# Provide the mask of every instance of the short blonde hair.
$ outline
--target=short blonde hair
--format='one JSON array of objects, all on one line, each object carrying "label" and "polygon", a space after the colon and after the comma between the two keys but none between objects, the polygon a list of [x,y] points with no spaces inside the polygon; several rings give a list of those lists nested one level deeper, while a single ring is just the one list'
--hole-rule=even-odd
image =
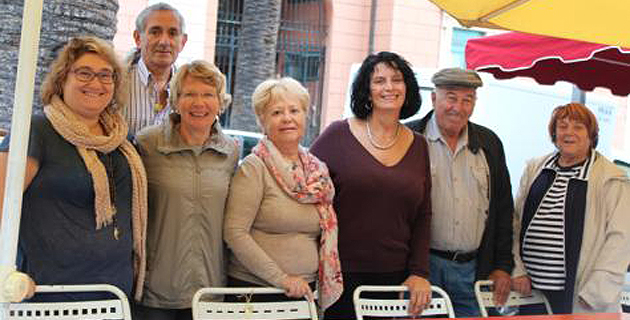
[{"label": "short blonde hair", "polygon": [[175,111],[177,111],[177,104],[182,93],[184,80],[188,77],[200,80],[205,83],[214,87],[217,92],[220,104],[220,113],[222,113],[231,102],[231,95],[226,92],[226,78],[217,67],[213,64],[203,60],[195,60],[180,67],[170,83],[171,93],[169,98],[170,100],[171,108]]},{"label": "short blonde hair", "polygon": [[62,51],[51,65],[49,73],[46,76],[42,84],[41,93],[42,102],[46,105],[50,104],[53,96],[57,95],[63,98],[63,89],[73,64],[86,53],[93,53],[98,55],[109,63],[113,69],[114,77],[114,92],[113,99],[106,108],[113,112],[119,110],[126,104],[127,95],[126,80],[122,67],[111,44],[105,40],[91,36],[84,36],[70,39],[64,47]]},{"label": "short blonde hair", "polygon": [[298,81],[290,77],[284,77],[279,79],[270,79],[266,80],[257,86],[252,96],[252,104],[258,124],[262,129],[262,119],[266,109],[270,103],[274,102],[276,99],[285,97],[287,94],[294,95],[298,100],[303,111],[307,114],[307,109],[310,103],[310,96],[308,90]]}]

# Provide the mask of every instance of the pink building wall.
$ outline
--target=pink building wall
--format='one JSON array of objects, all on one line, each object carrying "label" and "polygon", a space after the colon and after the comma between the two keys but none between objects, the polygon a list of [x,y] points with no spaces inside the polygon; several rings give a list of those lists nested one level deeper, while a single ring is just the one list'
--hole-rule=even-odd
[{"label": "pink building wall", "polygon": [[326,46],[326,64],[321,115],[321,129],[333,121],[341,118],[351,64],[361,62],[368,50],[368,44],[370,9],[370,0],[328,0],[326,4],[326,10],[328,29],[328,36]]},{"label": "pink building wall", "polygon": [[376,22],[376,40],[375,51],[389,50],[399,53],[415,66],[432,67],[437,66],[439,51],[441,16],[440,10],[428,1],[382,0],[378,2]]},{"label": "pink building wall", "polygon": [[138,13],[147,6],[148,0],[130,0],[128,1],[120,1],[119,4],[120,7],[117,16],[118,22],[116,35],[114,36],[113,43],[120,60],[124,59],[130,51],[136,47],[133,38],[133,32],[135,29],[135,20]]},{"label": "pink building wall", "polygon": [[219,3],[217,0],[207,0],[207,12],[206,17],[207,17],[205,38],[204,51],[204,60],[209,61],[214,61],[215,52],[216,34],[217,31],[216,26]]},{"label": "pink building wall", "polygon": [[[348,84],[349,72],[352,64],[361,62],[368,53],[370,21],[371,0],[328,0],[326,5],[328,20],[328,35],[322,118],[322,129],[328,124],[341,118]],[[374,38],[374,51],[391,51],[399,53],[413,65],[419,67],[437,67],[438,63],[442,15],[439,9],[427,1],[389,0],[378,0]]]}]

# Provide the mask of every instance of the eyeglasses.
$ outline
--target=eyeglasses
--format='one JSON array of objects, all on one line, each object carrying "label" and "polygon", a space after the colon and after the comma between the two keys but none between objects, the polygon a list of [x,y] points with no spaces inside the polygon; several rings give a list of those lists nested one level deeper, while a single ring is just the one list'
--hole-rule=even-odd
[{"label": "eyeglasses", "polygon": [[84,82],[89,82],[93,80],[95,75],[102,84],[112,84],[116,79],[116,74],[110,71],[102,71],[97,73],[93,72],[90,68],[86,67],[81,67],[71,71],[79,81]]}]

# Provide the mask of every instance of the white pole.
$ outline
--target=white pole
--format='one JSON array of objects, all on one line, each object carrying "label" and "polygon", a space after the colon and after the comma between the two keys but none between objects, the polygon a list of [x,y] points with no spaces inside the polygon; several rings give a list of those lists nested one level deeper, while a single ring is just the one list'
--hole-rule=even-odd
[{"label": "white pole", "polygon": [[[34,82],[38,57],[39,40],[43,5],[43,0],[25,0],[24,5],[20,49],[14,97],[14,104],[12,120],[10,148],[6,178],[3,210],[0,233],[0,284],[3,285],[0,289],[4,288],[4,283],[8,276],[15,268],[20,221],[26,160],[34,89]],[[0,306],[0,320],[6,313],[8,304],[3,302]]]},{"label": "white pole", "polygon": [[576,102],[584,104],[585,102],[585,91],[581,90],[577,85],[573,85],[572,88],[572,98],[571,96],[572,102]]}]

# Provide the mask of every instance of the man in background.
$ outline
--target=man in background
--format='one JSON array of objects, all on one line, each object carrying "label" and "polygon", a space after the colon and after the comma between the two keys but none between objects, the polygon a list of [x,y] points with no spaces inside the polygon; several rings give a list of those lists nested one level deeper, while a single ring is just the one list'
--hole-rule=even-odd
[{"label": "man in background", "polygon": [[185,29],[184,19],[177,9],[166,3],[158,3],[148,7],[141,11],[136,19],[136,28],[133,34],[136,45],[136,49],[131,55],[128,60],[129,92],[129,99],[128,104],[123,113],[129,125],[129,133],[133,135],[145,126],[161,123],[170,112],[170,107],[168,102],[169,90],[168,83],[175,71],[174,63],[187,42],[187,36]]}]

